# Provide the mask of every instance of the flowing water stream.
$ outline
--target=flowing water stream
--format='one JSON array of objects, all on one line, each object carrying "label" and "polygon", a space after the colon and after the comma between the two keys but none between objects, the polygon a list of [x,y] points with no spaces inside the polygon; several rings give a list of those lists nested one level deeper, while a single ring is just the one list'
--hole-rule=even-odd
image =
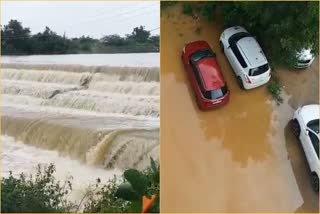
[{"label": "flowing water stream", "polygon": [[2,127],[2,176],[8,176],[9,171],[13,171],[15,175],[22,172],[27,174],[34,171],[38,163],[44,164],[55,163],[57,170],[57,177],[62,179],[68,175],[72,175],[74,179],[74,200],[78,199],[86,186],[94,183],[96,178],[106,181],[114,175],[119,175],[125,169],[132,167],[142,169],[149,165],[150,157],[159,161],[159,67],[125,66],[96,66],[45,64],[27,64],[11,63],[2,65]]}]

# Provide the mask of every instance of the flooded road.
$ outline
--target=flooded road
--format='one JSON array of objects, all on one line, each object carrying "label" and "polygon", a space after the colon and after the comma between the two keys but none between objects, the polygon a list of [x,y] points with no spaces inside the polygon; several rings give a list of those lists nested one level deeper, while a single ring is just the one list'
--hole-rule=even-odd
[{"label": "flooded road", "polygon": [[[288,150],[293,146],[286,141],[286,135],[283,128],[287,123],[292,114],[293,110],[287,111],[288,106],[284,105],[284,113],[272,103],[265,86],[249,91],[243,91],[239,89],[230,66],[224,55],[220,52],[218,43],[223,27],[216,23],[209,23],[202,21],[197,21],[181,14],[181,5],[176,5],[165,10],[161,18],[161,140],[161,212],[287,212],[317,210],[319,205],[313,202],[318,199],[316,194],[303,194],[302,188],[310,188],[309,179],[297,180],[296,173],[288,156]],[[196,40],[206,40],[217,54],[217,58],[231,93],[230,102],[222,108],[205,112],[199,111],[182,63],[180,57],[183,46],[187,43]],[[310,209],[302,209],[307,202]]]},{"label": "flooded road", "polygon": [[[310,104],[319,103],[319,62],[317,57],[308,69],[279,69],[276,73],[276,77],[284,88],[284,92],[290,95],[283,95],[285,99],[284,105],[277,109],[283,117],[281,119],[285,137],[287,150],[288,150],[288,157],[291,161],[293,170],[300,190],[304,199],[304,204],[295,211],[298,212],[319,212],[319,195],[311,190],[310,178],[310,173],[307,162],[301,144],[294,136],[289,124],[287,123],[291,118],[287,116],[289,111],[291,113],[300,106]],[[299,87],[297,87],[297,83],[299,83]]]},{"label": "flooded road", "polygon": [[[313,62],[309,68],[305,69],[281,69],[276,72],[276,76],[279,81],[283,86],[285,91],[291,95],[292,95],[289,100],[290,105],[295,108],[298,108],[299,105],[303,105],[310,104],[319,103],[319,60],[317,57]],[[300,85],[297,88],[297,82]]]}]

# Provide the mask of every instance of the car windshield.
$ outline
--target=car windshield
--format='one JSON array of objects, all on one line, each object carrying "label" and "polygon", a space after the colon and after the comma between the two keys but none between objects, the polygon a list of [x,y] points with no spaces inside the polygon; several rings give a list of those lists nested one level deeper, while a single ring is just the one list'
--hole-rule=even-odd
[{"label": "car windshield", "polygon": [[265,64],[256,68],[250,69],[249,72],[249,76],[256,76],[264,73],[269,70],[269,65],[267,64]]},{"label": "car windshield", "polygon": [[318,157],[319,157],[319,140],[318,136],[315,136],[317,135],[311,132],[308,133],[309,136],[315,151]]},{"label": "car windshield", "polygon": [[200,60],[205,57],[214,57],[215,55],[212,51],[207,49],[208,50],[201,50],[196,52],[191,55],[191,60],[195,62],[199,61]]},{"label": "car windshield", "polygon": [[231,36],[228,41],[230,43],[228,44],[233,44],[237,43],[240,39],[247,37],[251,37],[251,35],[247,32],[240,32],[238,33],[237,33]]},{"label": "car windshield", "polygon": [[214,90],[208,91],[207,90],[204,94],[203,92],[205,98],[215,100],[213,99],[217,99],[223,97],[228,91],[228,90],[227,86],[223,86],[222,88]]},{"label": "car windshield", "polygon": [[309,128],[315,132],[315,133],[319,134],[319,119],[317,119],[315,120],[310,121],[307,125],[308,127]]}]

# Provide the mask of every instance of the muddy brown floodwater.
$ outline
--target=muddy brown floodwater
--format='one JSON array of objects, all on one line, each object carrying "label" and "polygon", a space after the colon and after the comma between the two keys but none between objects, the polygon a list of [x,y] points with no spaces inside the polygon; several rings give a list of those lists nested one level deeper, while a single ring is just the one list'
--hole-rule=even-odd
[{"label": "muddy brown floodwater", "polygon": [[[182,6],[178,4],[163,11],[161,18],[161,161],[161,212],[279,212],[314,211],[318,209],[317,196],[310,191],[305,195],[301,189],[311,189],[308,176],[303,175],[303,179],[296,179],[297,174],[307,173],[307,165],[303,165],[304,170],[294,170],[288,149],[299,144],[288,144],[286,140],[285,128],[294,110],[287,104],[278,107],[273,104],[265,86],[249,91],[243,91],[239,89],[230,66],[224,55],[220,52],[218,43],[223,27],[217,23],[208,23],[202,20],[196,22],[190,17],[181,14]],[[231,91],[230,103],[221,108],[205,112],[199,111],[190,85],[180,58],[182,49],[185,44],[195,40],[206,40],[217,54],[217,59]]]}]

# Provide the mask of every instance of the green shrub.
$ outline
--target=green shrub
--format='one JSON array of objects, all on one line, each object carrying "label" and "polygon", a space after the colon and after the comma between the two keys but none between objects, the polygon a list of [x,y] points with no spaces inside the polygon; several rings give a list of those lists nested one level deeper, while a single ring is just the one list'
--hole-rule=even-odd
[{"label": "green shrub", "polygon": [[156,198],[154,203],[148,212],[159,212],[159,205],[160,189],[159,182],[160,178],[159,173],[159,165],[157,164],[151,159],[151,166],[141,172],[135,169],[129,169],[124,172],[121,184],[118,184],[116,177],[107,184],[97,188],[95,192],[89,196],[85,205],[84,212],[115,212],[125,212],[138,213],[142,211],[142,196],[146,196],[150,197],[155,194]]},{"label": "green shrub", "polygon": [[191,3],[184,3],[183,6],[183,14],[191,16],[193,15],[193,8]]},{"label": "green shrub", "polygon": [[128,203],[124,200],[115,196],[119,185],[118,179],[115,175],[113,179],[109,180],[107,184],[101,184],[98,181],[95,188],[87,191],[86,195],[83,198],[85,202],[84,207],[84,212],[97,213],[95,212],[116,213],[120,213],[125,212]]},{"label": "green shrub", "polygon": [[274,98],[278,105],[280,105],[283,101],[282,97],[280,96],[281,92],[281,87],[277,81],[273,80],[271,80],[267,87],[269,92],[270,92],[273,98]]},{"label": "green shrub", "polygon": [[171,6],[176,4],[178,2],[176,1],[161,1],[160,4],[160,9],[163,10]]},{"label": "green shrub", "polygon": [[151,164],[146,170],[140,171],[133,169],[129,169],[125,171],[122,177],[118,178],[115,176],[105,184],[101,184],[99,177],[96,184],[90,185],[84,196],[77,205],[68,201],[67,197],[72,190],[71,177],[61,184],[60,182],[55,180],[53,174],[55,171],[55,167],[52,163],[47,167],[42,167],[38,166],[37,172],[34,178],[31,175],[28,179],[23,173],[16,179],[10,172],[10,177],[2,179],[1,206],[2,212],[10,213],[11,212],[19,213],[24,212],[76,212],[80,211],[93,213],[98,212],[103,213],[142,212],[142,197],[146,196],[150,198],[152,195],[156,195],[155,201],[148,212],[159,212],[159,205],[160,189],[159,182],[160,176],[159,165],[151,159]]},{"label": "green shrub", "polygon": [[201,10],[201,15],[209,21],[213,21],[214,19],[214,11],[217,5],[217,2],[204,2]]},{"label": "green shrub", "polygon": [[72,189],[71,178],[69,178],[62,184],[53,177],[53,173],[55,172],[55,167],[52,163],[48,167],[42,168],[38,164],[37,172],[34,178],[31,175],[28,179],[23,173],[17,178],[13,177],[11,172],[9,178],[2,178],[1,193],[1,211],[6,213],[13,212],[17,213],[22,212],[70,212],[74,208],[74,204],[67,201],[66,197]]}]

